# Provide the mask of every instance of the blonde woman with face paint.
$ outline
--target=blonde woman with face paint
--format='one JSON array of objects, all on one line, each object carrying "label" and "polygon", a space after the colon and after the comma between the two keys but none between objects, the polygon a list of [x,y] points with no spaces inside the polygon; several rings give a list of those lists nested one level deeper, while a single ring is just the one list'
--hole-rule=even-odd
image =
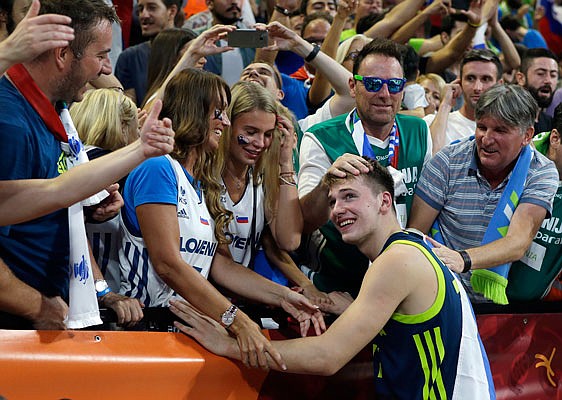
[{"label": "blonde woman with face paint", "polygon": [[[229,249],[234,260],[257,271],[264,266],[265,276],[283,284],[287,283],[285,277],[303,289],[306,296],[317,305],[330,301],[327,295],[316,290],[311,282],[298,268],[287,253],[280,249],[297,247],[302,233],[302,216],[299,205],[293,166],[293,149],[296,144],[296,137],[288,114],[283,112],[282,108],[269,91],[254,82],[239,82],[232,88],[232,101],[227,111],[231,124],[224,132],[221,138],[216,165],[216,175],[221,177],[224,192],[221,200],[226,208],[233,213],[233,219],[228,226],[227,235],[230,240]],[[262,245],[269,259],[285,276],[279,276],[276,270],[270,268],[261,249]]]}]

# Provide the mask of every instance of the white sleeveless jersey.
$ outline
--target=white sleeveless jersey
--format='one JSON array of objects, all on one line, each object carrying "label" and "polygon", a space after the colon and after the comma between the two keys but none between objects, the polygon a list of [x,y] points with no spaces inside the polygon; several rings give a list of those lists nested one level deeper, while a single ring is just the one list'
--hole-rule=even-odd
[{"label": "white sleeveless jersey", "polygon": [[[198,195],[178,162],[170,157],[166,156],[174,169],[178,185],[178,199],[177,212],[180,235],[179,251],[184,261],[198,271],[207,279],[213,259],[218,244],[214,234],[214,222],[209,213],[203,195],[200,200]],[[119,254],[121,265],[121,282],[120,293],[130,297],[136,297],[147,306],[167,306],[170,299],[175,292],[158,277],[149,258],[143,238],[135,236],[129,232],[121,218],[121,228],[123,232],[123,238]]]},{"label": "white sleeveless jersey", "polygon": [[[230,222],[226,236],[233,241],[228,245],[234,261],[248,267],[251,257],[251,250],[252,242],[250,238],[253,215],[253,199],[254,195],[252,175],[250,172],[248,183],[241,199],[235,204],[230,197],[223,181],[223,195],[221,195],[221,200],[226,209],[231,211],[234,215],[234,219]],[[263,187],[261,184],[256,187],[256,217],[255,234],[256,242],[258,241],[264,228],[265,220],[264,206],[265,198]]]},{"label": "white sleeveless jersey", "polygon": [[119,292],[120,284],[120,266],[118,252],[121,242],[119,217],[115,217],[103,223],[86,223],[86,231],[93,255],[104,277],[112,291]]},{"label": "white sleeveless jersey", "polygon": [[[120,266],[118,252],[121,242],[119,217],[115,217],[104,222],[100,223],[85,223],[86,233],[94,257],[107,283],[113,292],[118,293],[120,286]],[[97,146],[85,145],[85,149],[91,161],[92,157],[97,158],[104,154],[103,150]]]}]

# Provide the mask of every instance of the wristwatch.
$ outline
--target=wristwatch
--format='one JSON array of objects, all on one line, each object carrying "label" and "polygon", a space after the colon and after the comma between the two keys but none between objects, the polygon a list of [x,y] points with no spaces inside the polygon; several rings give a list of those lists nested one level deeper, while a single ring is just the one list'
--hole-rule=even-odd
[{"label": "wristwatch", "polygon": [[102,279],[97,279],[99,280],[95,280],[94,284],[96,292],[98,298],[100,298],[111,292],[111,288],[108,285],[106,281]]},{"label": "wristwatch", "polygon": [[235,319],[238,309],[235,305],[231,305],[221,316],[221,323],[223,327],[227,328],[231,326]]}]

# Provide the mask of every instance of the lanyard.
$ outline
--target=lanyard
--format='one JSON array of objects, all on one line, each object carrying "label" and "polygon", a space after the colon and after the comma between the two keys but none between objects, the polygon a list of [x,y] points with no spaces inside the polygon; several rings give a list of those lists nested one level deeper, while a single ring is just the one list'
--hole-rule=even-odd
[{"label": "lanyard", "polygon": [[39,115],[49,130],[60,142],[68,142],[68,136],[56,110],[34,81],[29,73],[22,64],[18,64],[11,67],[7,72],[8,77],[22,95]]},{"label": "lanyard", "polygon": [[[362,155],[375,159],[375,154],[368,140],[367,134],[365,133],[360,119],[357,113],[357,110],[353,110],[350,121],[350,132],[352,135],[354,131],[363,132],[363,144]],[[392,128],[389,137],[388,155],[389,165],[390,165],[397,169],[398,167],[399,143],[399,132],[397,127],[396,120],[394,120]]]}]

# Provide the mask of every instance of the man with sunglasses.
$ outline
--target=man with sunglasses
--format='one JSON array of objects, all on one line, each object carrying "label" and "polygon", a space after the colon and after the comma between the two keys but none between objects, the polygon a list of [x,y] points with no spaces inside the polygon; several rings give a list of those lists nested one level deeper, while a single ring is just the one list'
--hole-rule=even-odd
[{"label": "man with sunglasses", "polygon": [[300,150],[299,195],[305,222],[305,233],[312,233],[306,251],[313,256],[306,260],[307,267],[303,268],[318,289],[327,292],[336,291],[349,292],[352,296],[356,296],[369,262],[354,245],[344,244],[334,225],[328,222],[329,209],[326,187],[322,185],[321,178],[327,171],[340,177],[346,172],[356,174],[367,171],[368,167],[361,156],[365,155],[375,159],[385,166],[391,166],[403,174],[395,179],[401,188],[397,209],[401,223],[405,224],[417,180],[424,164],[431,156],[432,143],[428,128],[424,121],[416,117],[396,114],[400,110],[405,82],[402,64],[402,52],[399,45],[387,39],[375,39],[363,48],[354,62],[353,76],[349,81],[350,91],[356,102],[356,108],[350,112],[309,128],[303,137]]}]

